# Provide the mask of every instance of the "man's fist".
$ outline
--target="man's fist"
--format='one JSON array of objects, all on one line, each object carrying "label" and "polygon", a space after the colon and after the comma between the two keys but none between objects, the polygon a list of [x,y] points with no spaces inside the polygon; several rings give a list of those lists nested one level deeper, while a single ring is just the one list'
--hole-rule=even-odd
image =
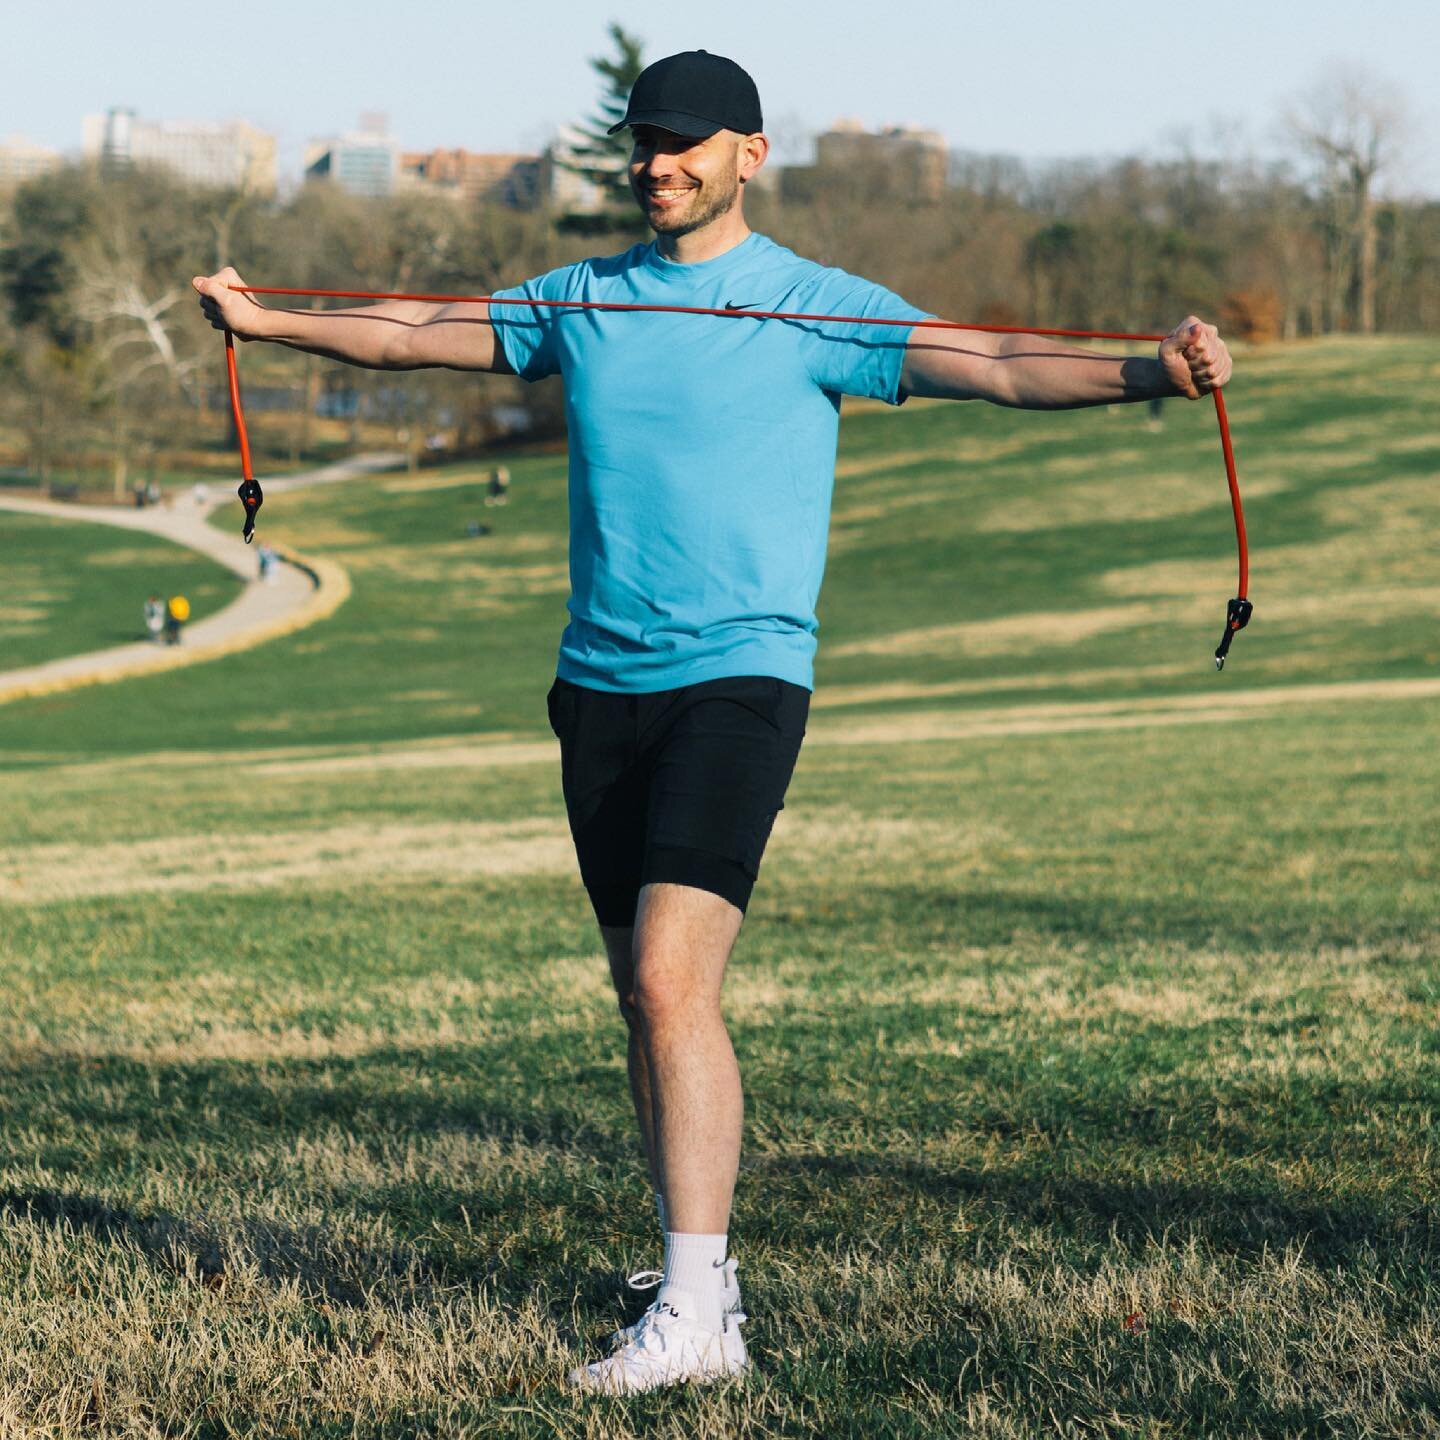
[{"label": "man's fist", "polygon": [[230,329],[237,338],[244,340],[260,338],[265,309],[250,296],[236,293],[232,287],[244,285],[243,281],[234,268],[228,266],[208,277],[195,276],[191,284],[199,296],[202,311],[213,327],[221,330]]},{"label": "man's fist", "polygon": [[1216,327],[1203,323],[1193,315],[1186,318],[1159,346],[1159,358],[1168,378],[1179,394],[1195,400],[1223,386],[1230,379],[1232,364],[1228,348],[1220,338]]}]

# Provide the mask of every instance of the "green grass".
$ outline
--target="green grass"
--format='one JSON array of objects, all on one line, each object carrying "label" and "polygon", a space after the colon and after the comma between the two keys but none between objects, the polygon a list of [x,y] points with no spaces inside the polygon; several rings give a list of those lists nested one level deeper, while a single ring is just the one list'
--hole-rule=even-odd
[{"label": "green grass", "polygon": [[[1097,1436],[1409,1436],[1440,1433],[1440,1232],[1436,1209],[1440,907],[1434,832],[1437,701],[1358,699],[1231,713],[1223,699],[1238,688],[1432,675],[1436,434],[1424,422],[1440,350],[1381,341],[1256,356],[1231,399],[1253,523],[1257,617],[1220,678],[1208,664],[1232,581],[1225,491],[1205,408],[1172,406],[1158,436],[1131,412],[1046,418],[934,405],[846,421],[817,699],[807,743],[733,962],[726,1003],[748,1090],[746,1148],[733,1226],[757,1371],[749,1385],[613,1401],[573,1400],[557,1382],[626,1311],[623,1275],[659,1259],[600,942],[572,862],[541,702],[563,613],[563,470],[554,456],[515,462],[512,505],[489,512],[474,489],[385,491],[386,480],[275,498],[274,531],[351,569],[356,595],[322,628],[188,672],[0,710],[8,798],[0,819],[0,1206],[0,1434]],[[1183,699],[1216,696],[1215,719],[1110,728],[1069,701]],[[1037,732],[919,739],[922,725],[981,716]],[[935,626],[886,652],[845,648]],[[963,465],[904,457],[969,446]],[[162,756],[141,720],[170,715]],[[1130,605],[1138,624],[1095,620]],[[496,533],[467,541],[472,513]]]},{"label": "green grass", "polygon": [[[952,708],[1019,700],[1214,693],[1213,651],[1235,583],[1233,533],[1211,406],[1169,403],[1161,433],[1148,430],[1142,407],[1048,415],[936,403],[853,415],[842,436],[830,560],[820,606],[819,692],[891,681],[980,687],[942,698]],[[542,454],[512,460],[512,504],[486,510],[476,468],[470,486],[394,492],[388,477],[272,497],[264,513],[266,534],[346,564],[357,592],[333,623],[215,667],[197,667],[96,696],[79,693],[0,710],[0,752],[127,753],[150,743],[155,705],[164,705],[173,747],[230,748],[274,743],[365,743],[480,730],[534,730],[566,613],[565,458]],[[1427,424],[1437,361],[1432,342],[1380,340],[1265,350],[1244,361],[1230,400],[1254,552],[1251,590],[1257,616],[1235,644],[1232,685],[1435,674],[1440,648],[1432,618],[1440,601],[1440,505],[1433,479],[1440,457],[1440,432]],[[469,519],[492,525],[490,537],[466,538]],[[936,703],[922,694],[883,707]]]},{"label": "green grass", "polygon": [[190,600],[192,622],[228,604],[241,590],[241,579],[207,558],[152,535],[90,523],[0,511],[0,671],[147,638],[141,609],[147,596],[183,594]]}]

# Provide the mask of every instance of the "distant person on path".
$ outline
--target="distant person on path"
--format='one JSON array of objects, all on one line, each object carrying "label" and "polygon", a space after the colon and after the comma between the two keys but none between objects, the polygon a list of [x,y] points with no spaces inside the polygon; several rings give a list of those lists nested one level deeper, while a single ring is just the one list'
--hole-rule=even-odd
[{"label": "distant person on path", "polygon": [[181,641],[182,629],[190,615],[190,604],[185,596],[178,594],[171,597],[166,607],[165,624],[166,642],[171,645],[178,645]]},{"label": "distant person on path", "polygon": [[502,465],[494,470],[491,474],[487,490],[485,502],[487,506],[507,504],[510,479],[508,468]]},{"label": "distant person on path", "polygon": [[[615,1352],[570,1374],[578,1387],[619,1393],[740,1372],[747,1366],[735,1262],[728,1257],[727,1231],[743,1133],[741,1080],[719,1005],[723,978],[806,728],[842,394],[901,404],[912,394],[1044,410],[1206,394],[1229,379],[1231,359],[1215,328],[1189,316],[1149,356],[1115,357],[1031,336],[459,303],[394,301],[333,313],[266,308],[229,288],[244,282],[232,268],[193,281],[214,326],[383,370],[432,366],[565,379],[569,422],[570,616],[548,705],[580,871],[597,918],[628,1032],[630,1083],[666,1245],[658,1297],[637,1323],[617,1333]],[[747,228],[743,195],[769,154],[754,82],[735,62],[695,50],[656,61],[637,78],[622,125],[631,128],[630,188],[656,239],[547,273],[500,297],[759,309],[918,320],[926,313],[874,283],[804,259]],[[794,1322],[775,1317],[777,1347],[805,1344]]]},{"label": "distant person on path", "polygon": [[267,582],[273,579],[275,565],[278,557],[273,548],[266,543],[262,542],[258,550],[258,577],[263,582]]},{"label": "distant person on path", "polygon": [[166,621],[166,603],[159,595],[152,593],[144,603],[143,611],[145,625],[148,637],[154,643],[161,643]]}]

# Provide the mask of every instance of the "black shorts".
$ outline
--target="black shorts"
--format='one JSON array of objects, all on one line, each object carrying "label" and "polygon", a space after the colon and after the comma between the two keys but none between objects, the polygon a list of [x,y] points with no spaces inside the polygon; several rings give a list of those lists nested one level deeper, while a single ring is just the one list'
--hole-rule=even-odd
[{"label": "black shorts", "polygon": [[546,699],[551,726],[561,745],[563,791],[583,881],[601,926],[633,926],[640,887],[653,881],[686,884],[718,894],[744,912],[773,823],[784,799],[805,731],[811,691],[765,675],[718,679],[650,694],[620,694],[594,690],[557,678]]}]

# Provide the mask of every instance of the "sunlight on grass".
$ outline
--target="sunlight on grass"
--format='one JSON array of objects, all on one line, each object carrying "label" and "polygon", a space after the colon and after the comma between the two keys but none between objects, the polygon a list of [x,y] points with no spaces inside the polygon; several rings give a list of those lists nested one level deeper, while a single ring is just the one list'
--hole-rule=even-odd
[{"label": "sunlight on grass", "polygon": [[0,966],[7,998],[0,1025],[0,1434],[702,1436],[1418,1435],[1440,1430],[1440,1228],[1436,1212],[1440,895],[1437,853],[1436,455],[1425,419],[1434,343],[1323,344],[1252,357],[1233,399],[1243,472],[1252,463],[1257,617],[1222,678],[1208,664],[1233,571],[1223,484],[1206,413],[1170,405],[1160,433],[1132,413],[1042,418],[935,405],[847,418],[810,732],[732,964],[725,1001],[748,1090],[746,1147],[733,1222],[756,1374],[735,1384],[598,1404],[564,1393],[559,1378],[634,1312],[623,1277],[660,1259],[626,1085],[623,1029],[569,841],[542,701],[564,612],[564,462],[548,453],[512,458],[512,500],[488,536],[467,536],[474,468],[276,496],[274,527],[307,551],[344,554],[356,593],[319,629],[193,671],[0,709]]}]

